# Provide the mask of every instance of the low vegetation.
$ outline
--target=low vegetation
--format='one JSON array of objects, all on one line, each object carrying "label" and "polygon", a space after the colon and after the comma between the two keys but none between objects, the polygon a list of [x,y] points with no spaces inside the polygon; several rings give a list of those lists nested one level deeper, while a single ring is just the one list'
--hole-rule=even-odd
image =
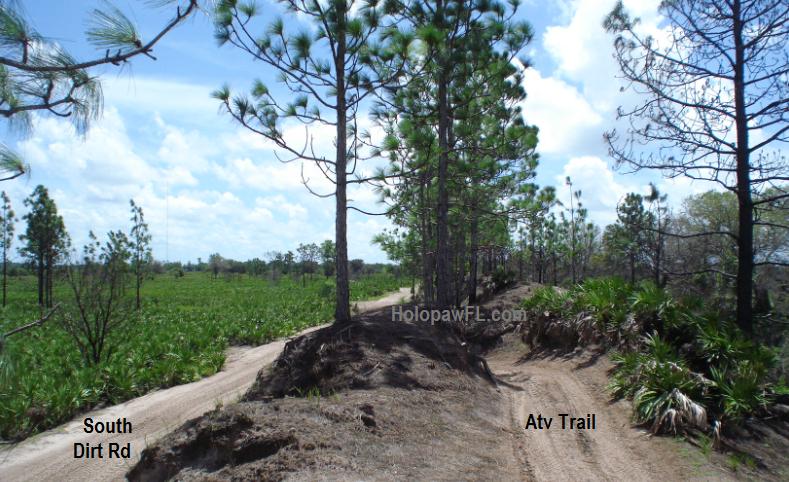
[{"label": "low vegetation", "polygon": [[[97,363],[86,364],[75,340],[57,319],[8,339],[3,346],[2,383],[0,387],[0,438],[17,439],[54,426],[69,419],[76,413],[98,406],[117,403],[155,389],[193,381],[218,371],[223,365],[225,348],[229,345],[260,344],[330,320],[334,311],[333,281],[317,276],[305,280],[282,277],[277,282],[254,277],[233,277],[213,279],[209,273],[188,273],[184,276],[161,275],[143,284],[142,310],[129,314],[124,326],[108,334],[108,350]],[[36,299],[36,279],[24,276],[9,283],[8,304],[3,313],[0,332],[39,317],[39,308]],[[356,300],[373,298],[409,283],[387,274],[374,274],[351,281],[351,298]],[[54,285],[54,299],[70,300],[68,288],[64,283]],[[73,312],[66,302],[61,317]]]},{"label": "low vegetation", "polygon": [[787,394],[787,386],[778,365],[779,356],[776,350],[744,336],[738,327],[728,321],[726,316],[693,297],[678,298],[648,282],[632,285],[616,278],[589,280],[569,290],[547,287],[538,288],[532,297],[524,301],[524,306],[533,316],[528,332],[529,343],[568,348],[594,343],[612,351],[611,357],[616,365],[609,388],[615,397],[633,399],[634,420],[649,427],[655,433],[677,433],[694,428],[711,434],[716,440],[726,424],[737,423],[748,417],[767,414],[771,404]]}]

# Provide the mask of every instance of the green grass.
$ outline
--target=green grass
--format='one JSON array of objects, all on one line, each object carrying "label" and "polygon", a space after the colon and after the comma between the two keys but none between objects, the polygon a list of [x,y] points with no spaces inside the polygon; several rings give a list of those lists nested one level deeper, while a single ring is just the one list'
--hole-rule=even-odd
[{"label": "green grass", "polygon": [[[159,276],[143,285],[143,310],[109,341],[116,347],[111,360],[97,366],[86,367],[74,342],[59,325],[56,316],[44,325],[14,336],[5,342],[3,359],[10,363],[0,381],[0,437],[7,439],[21,438],[64,422],[80,412],[100,404],[115,404],[157,388],[190,382],[215,373],[223,366],[225,347],[234,344],[261,344],[331,320],[334,309],[333,280],[317,276],[306,281],[283,278],[275,283],[266,279],[243,277],[213,279],[205,273],[188,273],[185,277]],[[0,333],[39,317],[34,277],[24,277],[9,280],[9,305],[1,312]],[[350,282],[352,301],[374,298],[408,283],[388,275],[374,275]],[[55,300],[69,301],[67,286],[58,284],[54,291]],[[131,287],[127,295],[134,296]]]}]

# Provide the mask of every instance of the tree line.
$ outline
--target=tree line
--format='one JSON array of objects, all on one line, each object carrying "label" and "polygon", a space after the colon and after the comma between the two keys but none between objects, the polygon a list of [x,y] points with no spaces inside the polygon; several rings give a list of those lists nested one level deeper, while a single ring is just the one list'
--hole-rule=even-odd
[{"label": "tree line", "polygon": [[[246,261],[242,261],[226,258],[217,252],[210,255],[205,263],[200,257],[195,265],[190,262],[183,264],[178,263],[178,267],[186,271],[197,271],[210,272],[215,279],[221,274],[246,274],[259,277],[270,276],[273,281],[281,276],[298,275],[304,279],[306,276],[321,275],[327,278],[334,276],[336,263],[336,248],[334,242],[330,240],[325,240],[321,243],[300,243],[295,252],[289,250],[284,252],[278,251],[271,251],[266,254],[265,259],[256,257]],[[363,275],[376,273],[388,269],[397,268],[378,263],[367,263],[362,259],[356,258],[348,261],[348,270],[351,277],[357,277]]]},{"label": "tree line", "polygon": [[379,96],[375,117],[389,133],[380,151],[389,155],[390,165],[377,184],[396,228],[377,239],[391,257],[402,260],[422,281],[424,303],[440,307],[475,300],[480,263],[485,274],[511,270],[540,282],[576,284],[585,278],[609,272],[619,274],[634,282],[646,276],[661,286],[672,280],[718,293],[742,331],[750,335],[767,304],[765,288],[780,294],[781,283],[775,279],[789,264],[787,253],[787,187],[789,167],[781,150],[789,140],[789,91],[785,80],[789,59],[785,44],[789,36],[789,7],[782,1],[666,1],[659,6],[669,28],[666,40],[645,35],[620,1],[601,24],[613,37],[615,54],[625,86],[639,94],[639,105],[617,110],[625,133],[613,129],[604,135],[612,158],[624,170],[654,169],[666,175],[713,182],[723,190],[688,199],[678,213],[667,211],[667,199],[653,187],[649,193],[632,193],[619,202],[616,223],[602,230],[590,222],[581,194],[567,177],[568,197],[560,200],[554,187],[534,185],[537,131],[526,123],[517,103],[525,97],[518,74],[528,63],[516,54],[532,38],[529,29],[509,21],[518,4],[504,8],[488,2],[419,2],[424,8],[403,14],[404,22],[412,22],[421,47],[418,55],[406,62],[405,82]]}]

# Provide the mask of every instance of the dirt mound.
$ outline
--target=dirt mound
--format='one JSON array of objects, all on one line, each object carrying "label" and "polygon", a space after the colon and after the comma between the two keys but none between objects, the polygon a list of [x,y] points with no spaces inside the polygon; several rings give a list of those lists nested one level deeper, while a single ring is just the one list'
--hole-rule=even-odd
[{"label": "dirt mound", "polygon": [[[458,474],[470,474],[468,479],[485,479],[472,474],[495,474],[508,456],[506,425],[496,422],[505,419],[496,392],[487,390],[449,390],[441,391],[380,388],[375,390],[351,390],[328,397],[292,398],[237,403],[187,423],[143,454],[142,461],[127,475],[131,481],[188,480],[382,480],[458,480]],[[517,480],[517,475],[508,477],[504,479]],[[468,443],[472,436],[476,443]]]},{"label": "dirt mound", "polygon": [[261,371],[254,385],[244,397],[245,401],[315,394],[330,394],[349,389],[371,389],[386,386],[398,388],[438,390],[465,387],[469,381],[463,375],[471,377],[487,377],[482,360],[468,351],[451,331],[423,323],[392,322],[389,311],[383,310],[357,318],[347,323],[338,323],[290,341],[270,369]]},{"label": "dirt mound", "polygon": [[228,410],[212,412],[209,416],[192,420],[183,425],[173,439],[174,445],[168,449],[157,447],[152,448],[146,457],[127,476],[132,480],[166,480],[179,472],[184,468],[199,468],[208,472],[216,471],[228,465],[238,465],[255,459],[268,457],[275,454],[282,448],[297,443],[297,439],[286,431],[255,427],[251,418],[234,406]]},{"label": "dirt mound", "polygon": [[[494,473],[504,460],[489,450],[507,441],[498,439],[502,430],[509,430],[494,382],[488,378],[483,359],[471,353],[451,330],[427,324],[392,322],[390,313],[384,310],[357,318],[351,322],[332,325],[290,341],[276,361],[258,374],[257,380],[240,402],[188,422],[143,453],[140,461],[128,475],[130,480],[211,480],[280,480],[285,477],[309,480],[317,478],[384,479],[442,479],[450,473]],[[468,443],[469,433],[486,442],[478,447]]]}]

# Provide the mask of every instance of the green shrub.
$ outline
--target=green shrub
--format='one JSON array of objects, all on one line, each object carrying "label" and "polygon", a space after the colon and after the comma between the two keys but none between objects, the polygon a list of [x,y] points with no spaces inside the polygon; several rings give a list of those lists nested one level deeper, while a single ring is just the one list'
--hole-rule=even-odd
[{"label": "green shrub", "polygon": [[614,352],[610,355],[610,359],[616,365],[616,369],[612,375],[612,379],[608,386],[609,389],[616,398],[631,398],[639,388],[639,380],[642,366],[647,360],[647,355],[636,351],[625,351],[621,352]]},{"label": "green shrub", "polygon": [[528,311],[534,314],[542,312],[549,312],[551,315],[559,317],[570,315],[572,311],[570,302],[572,298],[571,292],[554,288],[549,286],[543,286],[534,290],[533,295],[522,302],[522,306]]},{"label": "green shrub", "polygon": [[696,401],[702,399],[705,387],[703,381],[688,369],[685,362],[669,343],[655,335],[649,335],[645,341],[645,355],[641,359],[637,370],[638,376],[634,381],[638,388],[633,395],[633,400],[636,420],[640,423],[651,423],[653,433],[668,431],[675,433],[681,428],[691,426],[706,428],[707,412],[703,405]]},{"label": "green shrub", "polygon": [[725,370],[711,367],[711,373],[719,399],[720,408],[725,417],[731,420],[739,420],[748,415],[756,413],[764,409],[767,403],[767,395],[762,375],[750,362],[743,362],[735,369]]},{"label": "green shrub", "polygon": [[652,282],[642,282],[632,293],[629,300],[631,311],[646,332],[657,331],[663,333],[666,329],[677,326],[680,322],[681,308],[669,293]]},{"label": "green shrub", "polygon": [[516,281],[517,277],[515,272],[511,270],[508,270],[502,267],[498,267],[491,275],[494,290],[498,291],[511,285]]},{"label": "green shrub", "polygon": [[650,281],[631,287],[619,279],[590,279],[569,292],[547,287],[540,288],[522,304],[533,315],[527,335],[530,342],[538,342],[570,348],[589,340],[603,340],[619,348],[609,356],[615,365],[609,386],[612,396],[633,399],[635,421],[651,426],[653,432],[676,432],[693,427],[706,430],[708,415],[713,421],[713,435],[717,437],[722,422],[736,422],[748,416],[762,412],[768,403],[789,393],[785,383],[772,384],[770,380],[778,361],[777,351],[745,337],[733,323],[727,322],[719,306],[709,307],[699,297],[686,297],[679,301]]},{"label": "green shrub", "polygon": [[588,280],[578,287],[574,301],[577,311],[591,311],[597,320],[605,325],[611,324],[616,325],[620,324],[624,321],[629,309],[628,300],[632,292],[629,285],[619,278],[603,278]]}]

